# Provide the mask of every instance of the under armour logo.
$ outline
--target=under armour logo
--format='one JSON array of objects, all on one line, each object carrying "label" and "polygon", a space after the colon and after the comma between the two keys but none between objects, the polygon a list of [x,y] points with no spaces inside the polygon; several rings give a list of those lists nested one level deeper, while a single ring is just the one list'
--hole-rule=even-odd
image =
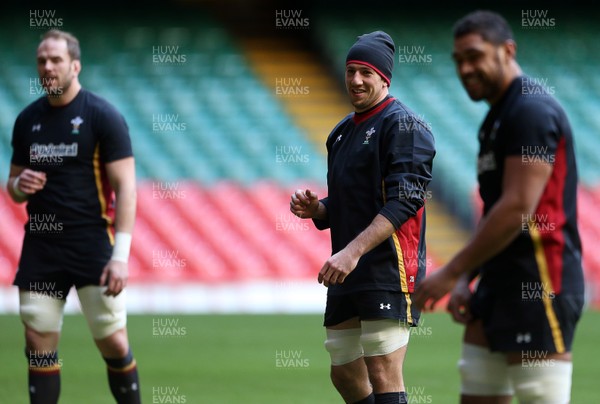
[{"label": "under armour logo", "polygon": [[516,342],[519,343],[530,343],[532,339],[531,334],[532,333],[518,333],[516,337]]},{"label": "under armour logo", "polygon": [[138,390],[138,386],[135,382],[131,384],[129,388],[126,386],[121,386],[120,388],[120,392],[124,394],[125,394],[130,391],[136,391]]},{"label": "under armour logo", "polygon": [[383,310],[384,308],[389,310],[391,309],[391,305],[389,302],[388,304],[380,303],[380,309]]},{"label": "under armour logo", "polygon": [[37,132],[41,131],[41,123],[38,123],[33,125],[31,130],[32,132],[36,132],[37,130]]}]

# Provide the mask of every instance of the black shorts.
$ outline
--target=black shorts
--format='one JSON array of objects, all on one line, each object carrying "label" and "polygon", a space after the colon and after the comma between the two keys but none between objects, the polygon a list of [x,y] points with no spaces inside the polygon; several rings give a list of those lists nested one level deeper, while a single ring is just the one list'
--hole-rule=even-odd
[{"label": "black shorts", "polygon": [[361,320],[382,319],[397,319],[403,322],[414,326],[418,325],[420,313],[415,307],[411,305],[410,294],[400,292],[380,291],[365,291],[342,295],[328,295],[324,319],[324,326],[327,327],[335,325],[352,318],[357,317]]},{"label": "black shorts", "polygon": [[555,294],[551,292],[545,292],[537,288],[530,288],[509,294],[504,290],[494,287],[493,282],[486,282],[482,280],[479,284],[472,298],[470,308],[474,317],[482,320],[484,331],[489,343],[491,351],[504,352],[545,351],[549,353],[558,353],[571,351],[576,325],[582,313],[584,302],[584,296],[569,294]]},{"label": "black shorts", "polygon": [[13,284],[21,289],[60,298],[65,300],[72,285],[78,288],[90,285],[99,285],[101,274],[112,253],[112,248],[108,234],[105,229],[83,232],[77,237],[38,237],[26,235],[24,239],[19,266]]}]

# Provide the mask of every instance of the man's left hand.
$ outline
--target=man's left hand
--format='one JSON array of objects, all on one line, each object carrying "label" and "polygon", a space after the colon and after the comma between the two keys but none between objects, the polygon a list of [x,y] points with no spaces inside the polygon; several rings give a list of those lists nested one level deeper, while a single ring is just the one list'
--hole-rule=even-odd
[{"label": "man's left hand", "polygon": [[330,285],[339,284],[343,283],[345,279],[355,268],[360,257],[356,257],[346,248],[331,256],[328,260],[327,260],[319,272],[318,277],[318,282],[323,284],[327,287]]},{"label": "man's left hand", "polygon": [[103,293],[108,296],[116,296],[121,293],[126,286],[128,278],[128,264],[120,261],[110,260],[104,268],[100,281],[100,286],[107,286],[107,290]]},{"label": "man's left hand", "polygon": [[432,310],[437,302],[446,294],[453,289],[458,279],[458,275],[454,274],[449,267],[442,267],[441,269],[425,278],[416,289],[412,297],[412,301],[418,309]]}]

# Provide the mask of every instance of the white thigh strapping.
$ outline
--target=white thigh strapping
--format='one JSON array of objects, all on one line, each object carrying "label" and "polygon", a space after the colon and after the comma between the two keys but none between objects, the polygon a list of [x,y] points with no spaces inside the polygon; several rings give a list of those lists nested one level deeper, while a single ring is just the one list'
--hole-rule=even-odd
[{"label": "white thigh strapping", "polygon": [[461,375],[461,392],[463,395],[480,396],[496,396],[513,395],[514,392],[508,374],[508,367],[505,354],[492,352],[487,348],[467,343],[463,343],[462,356],[458,363],[458,367]]},{"label": "white thigh strapping", "polygon": [[65,300],[42,295],[28,291],[19,290],[20,310],[20,316],[23,322],[30,328],[39,332],[60,332],[63,324],[63,316]]},{"label": "white thigh strapping", "polygon": [[93,286],[87,286],[77,290],[78,295],[81,305],[82,312],[85,316],[94,339],[102,339],[121,329],[125,328],[126,324],[126,300],[125,289],[118,296],[107,296],[103,294],[107,287]]},{"label": "white thigh strapping", "polygon": [[541,359],[532,364],[530,360],[527,364],[509,365],[509,375],[515,388],[515,394],[518,399],[520,404],[565,404],[570,402],[573,363],[551,359]]},{"label": "white thigh strapping", "polygon": [[360,342],[363,348],[365,357],[386,355],[391,353],[408,344],[410,333],[410,326],[403,323],[399,320],[389,319],[381,320],[361,321],[362,332],[360,338]]},{"label": "white thigh strapping", "polygon": [[357,328],[337,330],[326,328],[327,338],[325,342],[325,347],[330,355],[332,365],[337,366],[343,365],[351,362],[363,356],[363,349],[360,343],[361,329]]}]

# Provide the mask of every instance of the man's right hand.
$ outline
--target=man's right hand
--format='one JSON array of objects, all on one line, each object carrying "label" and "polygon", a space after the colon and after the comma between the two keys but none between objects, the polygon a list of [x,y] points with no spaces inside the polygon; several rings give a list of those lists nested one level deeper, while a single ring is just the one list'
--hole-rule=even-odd
[{"label": "man's right hand", "polygon": [[472,293],[469,287],[469,281],[468,276],[464,275],[460,277],[450,295],[450,298],[447,305],[447,309],[450,313],[455,321],[462,324],[468,323],[472,318],[469,307],[470,300],[472,296]]},{"label": "man's right hand", "polygon": [[36,193],[44,188],[47,180],[46,173],[25,168],[19,175],[18,180],[17,189],[21,192],[27,195],[31,195]]},{"label": "man's right hand", "polygon": [[291,198],[290,207],[290,211],[295,215],[300,218],[309,218],[307,219],[315,218],[318,212],[320,203],[317,195],[308,189],[306,191],[302,190],[296,190],[294,194],[292,194]]}]

